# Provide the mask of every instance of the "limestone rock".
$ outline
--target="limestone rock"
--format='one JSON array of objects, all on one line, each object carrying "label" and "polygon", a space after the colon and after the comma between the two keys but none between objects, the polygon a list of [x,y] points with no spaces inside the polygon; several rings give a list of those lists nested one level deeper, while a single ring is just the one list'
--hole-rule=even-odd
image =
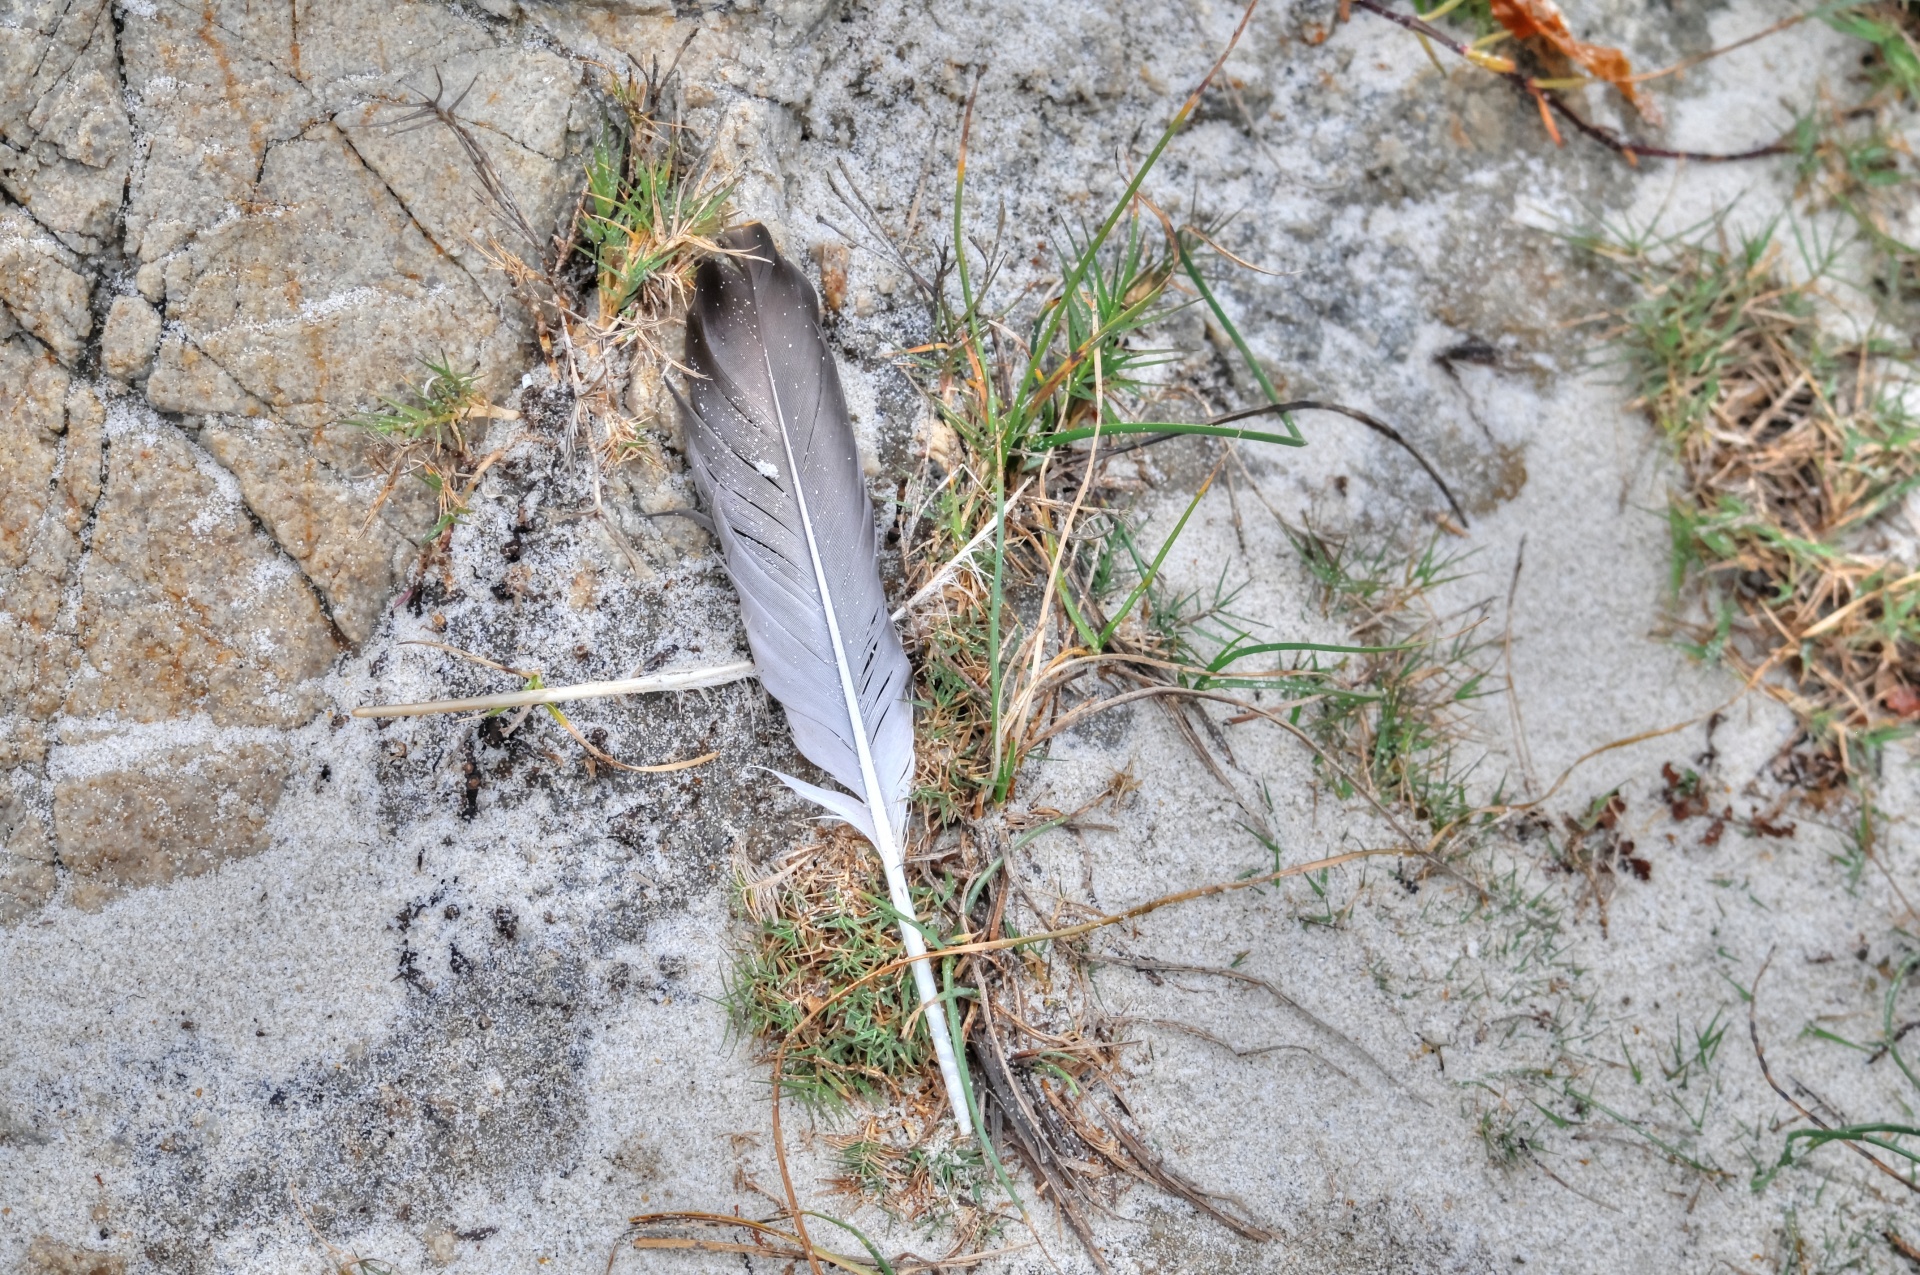
[{"label": "limestone rock", "polygon": [[[557,166],[579,172],[578,147],[569,135],[571,101],[578,92],[578,72],[567,61],[548,53],[487,49],[436,67],[434,82],[448,103],[461,94],[458,114],[537,233],[543,233],[571,210],[572,183],[553,180]],[[506,293],[504,276],[490,268],[474,245],[495,233],[516,252],[529,255],[534,248],[504,225],[478,192],[470,160],[452,132],[440,126],[402,134],[386,123],[402,114],[385,102],[366,102],[341,112],[335,119],[360,159],[374,171],[436,247],[458,263],[488,299],[498,302]]]},{"label": "limestone rock", "polygon": [[0,789],[0,926],[12,924],[42,906],[57,888],[52,845],[38,817],[15,796]]},{"label": "limestone rock", "polygon": [[114,299],[107,317],[102,337],[101,359],[103,368],[108,374],[123,382],[131,382],[143,378],[150,367],[162,327],[161,318],[151,305],[138,296],[121,296]]},{"label": "limestone rock", "polygon": [[[407,479],[389,489],[362,432],[340,422],[419,379],[423,359],[451,359],[496,394],[523,371],[531,328],[475,241],[517,234],[479,191],[468,150],[442,122],[406,126],[424,99],[453,109],[536,234],[547,238],[571,215],[583,156],[604,122],[577,61],[502,25],[522,16],[511,0],[472,10],[432,3],[276,7],[224,0],[186,6],[100,0],[20,0],[0,13],[0,758],[34,792],[108,716],[128,725],[202,716],[216,727],[295,729],[324,703],[316,681],[344,646],[368,639],[436,517],[431,493]],[[258,788],[252,769],[187,769],[192,801],[141,788],[135,774],[64,780],[65,833],[15,819],[0,839],[0,911],[14,918],[54,892],[54,851],[88,831],[86,891],[168,879],[199,846],[256,848],[264,823],[211,832],[213,813]],[[80,790],[111,792],[172,867],[125,867],[133,850],[100,849],[107,820]],[[93,288],[108,270],[133,272],[96,329]],[[81,379],[96,337],[100,384]]]},{"label": "limestone rock", "polygon": [[17,718],[0,726],[0,768],[38,767],[44,762],[47,748],[45,732],[39,723]]},{"label": "limestone rock", "polygon": [[[280,419],[313,429],[370,404],[374,388],[391,391],[427,359],[443,357],[496,372],[520,342],[520,328],[501,319],[466,271],[442,252],[332,125],[320,124],[268,153],[258,188],[262,212],[243,215],[202,233],[191,249],[196,278],[183,304],[169,307],[169,316],[182,322],[193,347]],[[175,396],[174,410],[193,412],[231,411],[222,401]]]},{"label": "limestone rock", "polygon": [[179,336],[167,338],[158,352],[146,388],[148,402],[158,410],[185,413],[259,414],[267,410],[240,386],[229,373],[198,348]]},{"label": "limestone rock", "polygon": [[121,41],[127,88],[134,102],[134,122],[146,139],[148,155],[129,193],[125,230],[127,254],[144,263],[162,259],[220,220],[225,210],[255,200],[254,181],[266,150],[296,135],[319,114],[318,105],[298,77],[289,10],[221,3],[202,10],[171,5],[143,6],[144,12],[126,11]]},{"label": "limestone rock", "polygon": [[75,901],[82,906],[99,904],[126,887],[155,885],[208,872],[228,860],[257,853],[267,847],[266,822],[278,804],[288,771],[284,759],[270,747],[249,744],[224,753],[193,746],[142,759],[136,767],[60,780],[54,787],[54,828],[61,861],[76,877]]},{"label": "limestone rock", "polygon": [[340,644],[309,582],[252,523],[233,479],[177,429],[153,419],[110,438],[108,473],[93,531],[93,547],[82,573],[77,634],[85,659],[68,696],[67,711],[80,717],[113,712],[141,722],[204,711],[218,724],[292,726],[313,716],[316,692],[303,684],[326,670]]},{"label": "limestone rock", "polygon": [[101,490],[106,418],[105,405],[93,389],[80,382],[69,387],[66,400],[67,450],[61,473],[62,504],[60,518],[68,531],[78,534],[92,512]]},{"label": "limestone rock", "polygon": [[522,315],[496,305],[505,291],[470,242],[498,224],[480,197],[466,153],[444,126],[400,127],[423,96],[453,102],[520,207],[544,237],[571,208],[585,126],[579,72],[555,55],[503,42],[482,20],[441,6],[402,3],[369,24],[354,6],[322,6],[300,15],[297,33],[288,13],[230,6],[217,30],[170,6],[126,20],[125,54],[139,122],[151,138],[151,155],[129,197],[127,248],[146,266],[166,261],[163,278],[140,277],[143,293],[165,288],[169,317],[183,326],[161,349],[149,391],[155,407],[178,412],[263,414],[318,429],[399,390],[426,358],[450,357],[498,388],[527,333]]},{"label": "limestone rock", "polygon": [[52,348],[62,361],[70,365],[78,358],[93,327],[89,304],[91,285],[71,251],[22,209],[0,209],[0,301],[10,309],[19,324]]},{"label": "limestone rock", "polygon": [[58,459],[58,438],[64,431],[68,373],[47,355],[19,341],[0,344],[0,572],[19,568],[29,555],[33,534],[50,499],[50,481]]},{"label": "limestone rock", "polygon": [[79,546],[74,534],[90,498],[82,476],[90,462],[97,473],[97,430],[65,441],[69,400],[86,407],[71,391],[69,373],[43,349],[24,340],[0,343],[0,716],[22,712],[41,718],[57,709],[72,647],[55,632],[67,579]]}]

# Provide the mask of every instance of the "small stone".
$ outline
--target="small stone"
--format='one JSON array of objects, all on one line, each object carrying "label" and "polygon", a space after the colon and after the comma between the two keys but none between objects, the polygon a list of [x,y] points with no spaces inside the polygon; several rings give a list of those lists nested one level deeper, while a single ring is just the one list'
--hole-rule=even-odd
[{"label": "small stone", "polygon": [[424,1237],[424,1244],[430,1262],[437,1266],[445,1266],[451,1263],[456,1253],[456,1236],[451,1230],[441,1229],[430,1233]]},{"label": "small stone", "polygon": [[192,259],[188,253],[180,252],[156,262],[148,263],[161,272],[164,299],[169,306],[181,305],[186,300],[193,281]]},{"label": "small stone", "polygon": [[97,1250],[87,1249],[59,1242],[46,1235],[35,1236],[28,1246],[23,1270],[28,1275],[124,1275],[127,1263],[123,1257]]},{"label": "small stone", "polygon": [[131,383],[144,378],[150,369],[162,326],[161,316],[140,296],[121,296],[114,299],[107,317],[102,338],[101,358],[104,369],[109,375],[124,383]]},{"label": "small stone", "polygon": [[135,276],[135,283],[140,294],[153,304],[157,306],[163,303],[167,296],[166,267],[164,263],[155,261],[142,264]]}]

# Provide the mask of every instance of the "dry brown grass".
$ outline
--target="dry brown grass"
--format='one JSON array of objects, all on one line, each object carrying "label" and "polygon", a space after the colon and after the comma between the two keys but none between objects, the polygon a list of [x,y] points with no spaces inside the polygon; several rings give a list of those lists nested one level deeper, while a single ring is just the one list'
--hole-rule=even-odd
[{"label": "dry brown grass", "polygon": [[632,460],[659,461],[649,428],[674,411],[663,378],[678,366],[677,345],[693,272],[701,258],[718,250],[714,239],[729,224],[731,188],[717,172],[681,116],[676,60],[663,72],[656,61],[643,75],[597,66],[601,89],[619,111],[588,158],[584,185],[567,227],[549,240],[531,225],[456,109],[437,97],[391,123],[440,122],[462,142],[499,227],[476,246],[505,277],[534,320],[538,343],[567,402],[561,429],[568,444],[584,455],[595,507],[599,504],[601,471]]},{"label": "dry brown grass", "polygon": [[1920,711],[1920,572],[1915,572],[1914,527],[1902,506],[1920,479],[1920,434],[1902,401],[1912,383],[1888,343],[1869,339],[1837,345],[1821,331],[1819,283],[1788,280],[1781,246],[1765,235],[1731,247],[1721,241],[1613,251],[1642,291],[1618,333],[1641,371],[1641,402],[1674,449],[1682,474],[1670,506],[1675,593],[1698,608],[1684,626],[1698,655],[1723,661],[1792,709],[1843,756],[1906,731]]}]

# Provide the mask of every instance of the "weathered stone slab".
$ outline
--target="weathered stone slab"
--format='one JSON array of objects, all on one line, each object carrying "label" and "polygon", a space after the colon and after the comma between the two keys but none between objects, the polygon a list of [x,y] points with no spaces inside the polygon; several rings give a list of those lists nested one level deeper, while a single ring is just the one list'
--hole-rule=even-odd
[{"label": "weathered stone slab", "polygon": [[[257,189],[257,208],[201,233],[191,251],[195,278],[181,304],[169,303],[169,316],[183,323],[186,341],[279,418],[311,429],[371,404],[378,390],[393,392],[428,359],[448,358],[465,367],[497,368],[520,341],[520,327],[501,318],[465,270],[440,250],[331,124],[318,124],[267,154]],[[163,405],[184,412],[233,411],[225,394],[198,399],[169,374]],[[167,372],[170,353],[163,351],[161,372]]]},{"label": "weathered stone slab", "polygon": [[68,247],[82,253],[98,253],[113,238],[131,153],[131,132],[119,87],[111,6],[104,0],[66,6],[44,5],[22,27],[0,28],[0,167],[0,185]]},{"label": "weathered stone slab", "polygon": [[41,1234],[32,1240],[26,1254],[25,1275],[124,1275],[127,1263],[124,1257],[103,1251],[66,1244]]},{"label": "weathered stone slab", "polygon": [[[378,477],[353,479],[322,460],[309,443],[309,432],[258,418],[209,422],[202,432],[201,443],[237,479],[243,499],[275,541],[325,596],[333,621],[348,641],[358,644],[370,636],[385,603],[419,549],[414,541],[432,528],[431,502],[380,500],[385,483]],[[395,523],[410,510],[416,513],[409,528]],[[418,482],[404,476],[394,485],[407,484],[409,496]],[[360,474],[369,474],[362,447]]]},{"label": "weathered stone slab", "polygon": [[51,348],[64,363],[72,364],[80,355],[94,324],[89,307],[91,285],[71,251],[21,208],[0,208],[0,299],[20,325]]},{"label": "weathered stone slab", "polygon": [[[74,534],[89,498],[83,476],[90,463],[97,473],[98,403],[88,393],[73,394],[68,373],[47,351],[25,340],[0,343],[0,715],[15,713],[43,716],[57,707],[73,646],[55,633],[63,592],[78,545]],[[69,401],[78,407],[83,423],[79,437],[67,438]]]},{"label": "weathered stone slab", "polygon": [[57,884],[52,845],[38,817],[16,796],[0,788],[0,926],[12,924],[39,908],[52,896]]}]

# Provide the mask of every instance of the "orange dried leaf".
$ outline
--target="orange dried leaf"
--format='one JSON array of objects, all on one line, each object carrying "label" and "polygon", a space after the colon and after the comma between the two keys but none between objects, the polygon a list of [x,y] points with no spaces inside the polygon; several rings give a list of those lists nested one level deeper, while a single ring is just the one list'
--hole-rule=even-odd
[{"label": "orange dried leaf", "polygon": [[1516,39],[1538,38],[1595,78],[1613,85],[1647,122],[1659,124],[1659,114],[1653,103],[1641,94],[1632,80],[1632,69],[1628,58],[1617,48],[1584,43],[1573,36],[1563,15],[1553,0],[1491,0],[1491,15]]}]

